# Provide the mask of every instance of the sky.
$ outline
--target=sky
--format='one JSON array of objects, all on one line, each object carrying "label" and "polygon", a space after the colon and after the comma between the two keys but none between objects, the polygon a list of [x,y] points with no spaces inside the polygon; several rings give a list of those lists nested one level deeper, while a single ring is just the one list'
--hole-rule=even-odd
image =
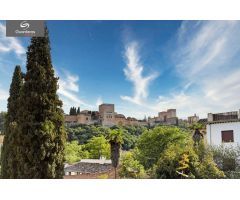
[{"label": "sky", "polygon": [[[98,110],[98,105],[102,103],[115,103],[115,112],[142,119],[146,116],[157,116],[158,112],[173,108],[177,108],[177,117],[184,118],[196,114],[201,118],[206,118],[208,113],[213,113],[240,110],[240,21],[46,21],[50,34],[52,60],[55,73],[59,78],[59,88],[58,93],[63,103],[63,108],[66,114],[71,106],[80,106],[81,110]],[[16,65],[21,65],[23,71],[26,71],[26,51],[31,38],[13,37],[5,37],[5,21],[0,21],[0,111],[6,111],[8,94],[13,72]]]}]

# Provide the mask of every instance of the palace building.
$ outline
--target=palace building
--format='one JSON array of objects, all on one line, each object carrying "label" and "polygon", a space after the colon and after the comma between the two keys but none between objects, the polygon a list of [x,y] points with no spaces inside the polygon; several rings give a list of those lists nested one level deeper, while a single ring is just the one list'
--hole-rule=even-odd
[{"label": "palace building", "polygon": [[178,118],[176,114],[176,109],[169,109],[166,111],[159,112],[157,117],[149,118],[148,119],[149,124],[150,126],[161,125],[178,125]]},{"label": "palace building", "polygon": [[115,112],[115,108],[114,104],[108,104],[104,103],[104,104],[99,105],[99,110],[97,111],[92,111],[84,110],[77,114],[73,115],[65,115],[65,123],[68,125],[87,124],[85,125],[98,124],[104,126],[111,127],[115,125],[124,125],[147,126],[151,125],[152,126],[160,124],[163,125],[177,125],[178,123],[178,119],[176,116],[176,109],[169,109],[165,112],[159,112],[159,113],[158,117],[151,118],[147,119],[139,120],[135,118],[131,117],[126,117],[122,114]]}]

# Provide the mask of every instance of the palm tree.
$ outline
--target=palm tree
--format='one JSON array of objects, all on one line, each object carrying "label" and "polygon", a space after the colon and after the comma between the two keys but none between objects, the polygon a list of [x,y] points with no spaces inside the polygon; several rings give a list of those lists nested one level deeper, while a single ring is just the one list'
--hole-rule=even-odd
[{"label": "palm tree", "polygon": [[109,132],[109,137],[108,135],[109,142],[111,146],[111,156],[112,166],[114,167],[115,173],[115,180],[117,177],[117,168],[119,164],[120,150],[122,142],[123,144],[122,133],[122,129],[114,129]]}]

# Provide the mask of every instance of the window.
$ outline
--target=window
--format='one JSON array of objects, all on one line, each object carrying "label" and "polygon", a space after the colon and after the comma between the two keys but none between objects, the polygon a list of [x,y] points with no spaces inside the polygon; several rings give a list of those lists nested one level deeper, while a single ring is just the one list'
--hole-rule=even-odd
[{"label": "window", "polygon": [[234,142],[233,131],[234,130],[226,130],[228,131],[224,131],[220,132],[222,133],[222,142],[226,143],[229,142]]},{"label": "window", "polygon": [[164,122],[168,121],[167,120],[167,116],[164,116]]}]

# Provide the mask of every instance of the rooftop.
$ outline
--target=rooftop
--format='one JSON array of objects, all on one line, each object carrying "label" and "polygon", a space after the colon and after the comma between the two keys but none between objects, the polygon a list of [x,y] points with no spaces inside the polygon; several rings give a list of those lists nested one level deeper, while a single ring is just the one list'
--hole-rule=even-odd
[{"label": "rooftop", "polygon": [[91,163],[106,164],[111,164],[111,160],[101,159],[83,159],[79,162],[84,163]]},{"label": "rooftop", "polygon": [[212,124],[225,123],[229,123],[240,122],[240,119],[227,119],[229,120],[224,120],[212,121],[208,121],[207,124]]},{"label": "rooftop", "polygon": [[232,112],[216,113],[212,114],[214,113],[209,113],[208,116],[208,122],[209,124],[216,123],[221,123],[232,122],[236,122],[240,121],[240,113],[237,111],[232,111]]},{"label": "rooftop", "polygon": [[[112,169],[111,160],[91,159],[82,159],[81,161],[72,165],[66,165],[64,169],[65,172],[78,172],[84,174],[85,174],[104,173],[109,171]],[[103,161],[105,162],[102,162]]]}]

